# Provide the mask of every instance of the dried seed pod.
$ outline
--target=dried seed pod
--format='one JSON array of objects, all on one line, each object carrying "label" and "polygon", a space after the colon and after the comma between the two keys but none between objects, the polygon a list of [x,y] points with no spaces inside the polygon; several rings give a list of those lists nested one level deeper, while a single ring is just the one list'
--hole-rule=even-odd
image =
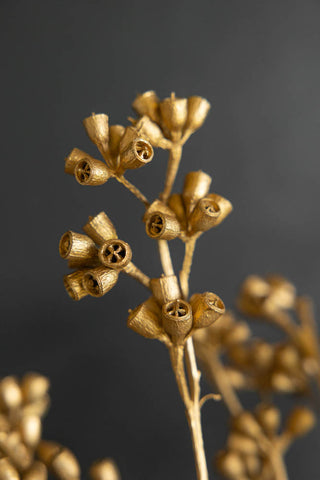
[{"label": "dried seed pod", "polygon": [[258,454],[259,450],[257,442],[253,439],[245,435],[235,432],[231,432],[228,438],[227,444],[230,449],[238,452],[244,455],[253,455]]},{"label": "dried seed pod", "polygon": [[314,413],[308,408],[303,406],[298,406],[293,409],[289,416],[287,420],[285,429],[288,433],[294,437],[302,436],[309,432],[314,426],[316,422],[316,418]]},{"label": "dried seed pod", "polygon": [[154,154],[152,146],[149,141],[148,141],[140,135],[134,127],[127,127],[125,131],[124,135],[120,143],[120,162],[122,170],[129,169],[134,169],[139,168],[145,165],[151,161]]},{"label": "dried seed pod", "polygon": [[215,461],[217,467],[220,472],[221,473],[228,478],[236,480],[243,476],[245,472],[244,467],[243,461],[240,455],[235,451],[229,450],[231,451],[220,451],[217,455]]},{"label": "dried seed pod", "polygon": [[132,252],[130,246],[125,242],[121,240],[115,239],[111,239],[106,242],[100,247],[99,254],[99,258],[101,262],[104,266],[113,269],[120,270],[128,265],[132,258]]},{"label": "dried seed pod", "polygon": [[257,340],[252,343],[250,351],[250,355],[252,363],[256,368],[262,369],[266,369],[270,368],[273,362],[274,354],[274,347],[270,344],[261,340]]},{"label": "dried seed pod", "polygon": [[83,229],[93,240],[93,241],[99,245],[101,245],[110,239],[117,239],[117,234],[115,228],[113,224],[105,212],[102,212],[93,217],[89,217],[89,220],[83,228]]},{"label": "dried seed pod", "polygon": [[216,226],[218,225],[232,212],[233,208],[231,202],[225,198],[215,193],[210,193],[204,198],[208,200],[215,202],[218,206],[220,210],[220,214],[215,225]]},{"label": "dried seed pod", "polygon": [[22,480],[47,480],[48,474],[46,466],[41,462],[39,461],[35,461],[31,467],[25,472],[24,473],[22,477]]},{"label": "dried seed pod", "polygon": [[233,347],[228,350],[228,355],[233,364],[242,368],[245,368],[252,364],[250,356],[250,353],[246,345],[236,343],[231,346]]},{"label": "dried seed pod", "polygon": [[170,207],[160,200],[158,199],[157,199],[151,203],[146,210],[144,215],[143,217],[143,221],[146,222],[150,217],[150,216],[156,212],[160,212],[165,215],[172,216],[174,216],[174,212],[172,211]]},{"label": "dried seed pod", "polygon": [[107,114],[92,114],[92,115],[84,119],[83,122],[86,131],[91,141],[103,152],[108,152],[109,127],[109,120]]},{"label": "dried seed pod", "polygon": [[50,399],[49,395],[46,394],[46,395],[25,405],[22,410],[24,416],[25,415],[36,415],[40,417],[44,416],[45,414],[48,410],[50,403]]},{"label": "dried seed pod", "polygon": [[86,235],[80,234],[72,231],[68,231],[62,235],[59,244],[59,252],[61,257],[69,260],[74,263],[74,265],[84,266],[90,264],[96,260],[97,256],[97,250],[95,244],[91,238]]},{"label": "dried seed pod", "polygon": [[261,479],[263,478],[259,476],[262,466],[261,458],[259,456],[255,455],[245,455],[243,458],[243,463],[244,461],[245,468],[251,480],[253,478],[257,480],[260,478]]},{"label": "dried seed pod", "polygon": [[149,237],[157,239],[170,240],[177,238],[180,235],[181,231],[180,225],[177,219],[174,215],[167,215],[159,211],[151,214],[146,221],[146,232]]},{"label": "dried seed pod", "polygon": [[185,177],[182,195],[184,202],[187,214],[190,214],[193,209],[199,200],[207,195],[212,181],[211,177],[203,171],[199,170],[200,171],[190,172]]},{"label": "dried seed pod", "polygon": [[148,117],[149,116],[143,115],[135,124],[135,128],[138,130],[139,134],[148,139],[154,147],[161,148],[170,148],[171,142],[165,138],[162,131],[159,126]]},{"label": "dried seed pod", "polygon": [[5,457],[0,459],[0,480],[20,480],[20,476],[18,472],[11,462],[8,458]]},{"label": "dried seed pod", "polygon": [[182,230],[186,230],[186,224],[187,220],[186,217],[186,213],[184,203],[182,196],[183,195],[177,194],[173,194],[169,197],[168,201],[168,205],[174,213],[176,216],[181,226]]},{"label": "dried seed pod", "polygon": [[172,300],[180,299],[181,293],[178,280],[175,275],[167,276],[163,276],[156,278],[151,279],[150,283],[150,287],[154,297],[159,304],[162,305]]},{"label": "dried seed pod", "polygon": [[13,376],[8,376],[3,378],[0,382],[0,401],[3,406],[7,409],[14,409],[18,408],[21,404],[22,400],[22,396],[21,389],[18,382]]},{"label": "dried seed pod", "polygon": [[272,310],[284,309],[282,310],[290,309],[294,308],[296,300],[296,289],[293,284],[286,279],[278,275],[267,275],[266,279],[271,288],[271,292],[267,307]]},{"label": "dried seed pod", "polygon": [[190,216],[189,221],[190,229],[192,233],[201,232],[205,232],[219,224],[220,208],[218,204],[210,198],[206,197],[199,200],[195,206]]},{"label": "dried seed pod", "polygon": [[225,312],[225,306],[222,300],[215,294],[211,292],[207,292],[200,294],[195,294],[191,297],[190,302],[192,308],[193,316],[193,328],[203,328],[209,326],[221,317]]},{"label": "dried seed pod", "polygon": [[255,415],[257,419],[261,426],[268,436],[275,436],[280,426],[281,418],[280,410],[273,405],[269,404],[262,403],[257,406],[255,410]]},{"label": "dried seed pod", "polygon": [[50,384],[49,379],[41,374],[30,372],[25,374],[21,381],[21,388],[24,402],[26,403],[38,401],[36,400],[41,399],[47,394]]},{"label": "dried seed pod", "polygon": [[244,313],[248,315],[258,316],[262,314],[263,310],[263,303],[269,294],[270,292],[270,286],[263,278],[256,275],[251,275],[246,278],[242,284],[237,304],[239,309]]},{"label": "dried seed pod", "polygon": [[167,303],[162,306],[162,322],[164,329],[176,344],[182,343],[186,336],[190,331],[192,327],[192,312],[191,305],[185,301],[180,299],[178,299]]},{"label": "dried seed pod", "polygon": [[160,308],[153,297],[150,297],[149,299],[141,304],[130,312],[127,323],[128,327],[137,333],[147,338],[154,339],[160,338],[164,333],[162,328],[160,324],[161,312]]},{"label": "dried seed pod", "polygon": [[9,420],[7,416],[1,413],[0,416],[0,432],[4,432],[7,433],[10,431],[11,427]]},{"label": "dried seed pod", "polygon": [[292,393],[296,391],[297,389],[297,383],[294,378],[293,378],[286,373],[281,371],[282,370],[277,370],[272,373],[270,381],[271,385],[273,389],[279,392],[286,393]]},{"label": "dried seed pod", "polygon": [[243,411],[236,416],[232,418],[232,428],[240,433],[253,438],[256,439],[263,433],[261,428],[259,424],[250,411]]},{"label": "dried seed pod", "polygon": [[121,480],[120,473],[116,464],[113,460],[109,458],[104,458],[106,459],[99,460],[93,463],[89,470],[89,474],[92,480]]},{"label": "dried seed pod", "polygon": [[233,349],[233,345],[238,343],[242,343],[249,339],[251,335],[251,331],[247,323],[239,321],[230,329],[224,332],[223,337],[223,343],[228,347],[232,347]]},{"label": "dried seed pod", "polygon": [[39,442],[41,437],[42,429],[41,421],[39,416],[35,415],[24,415],[20,421],[19,430],[23,441],[27,447],[31,448],[35,448]]},{"label": "dried seed pod", "polygon": [[160,102],[160,110],[162,122],[164,126],[168,129],[173,136],[174,136],[176,132],[181,132],[186,122],[188,112],[187,109],[187,98],[176,98],[173,92],[170,97],[166,98]]},{"label": "dried seed pod", "polygon": [[133,109],[141,116],[146,115],[154,122],[159,123],[159,99],[154,91],[147,91],[142,94],[138,94],[135,99],[132,105]]},{"label": "dried seed pod", "polygon": [[84,159],[79,161],[76,166],[74,172],[75,177],[79,184],[83,185],[92,186],[97,186],[106,183],[112,174],[111,172],[105,163],[99,160],[97,160],[91,157],[87,157]]},{"label": "dried seed pod", "polygon": [[198,129],[202,126],[207,116],[211,106],[209,102],[205,98],[198,96],[192,96],[188,98],[188,111],[187,118],[185,126],[185,130],[193,132]]},{"label": "dried seed pod", "polygon": [[84,159],[89,157],[89,155],[85,152],[77,148],[74,148],[66,158],[65,161],[65,173],[72,175],[74,174],[75,168],[77,166],[78,162]]},{"label": "dried seed pod", "polygon": [[7,434],[3,432],[0,433],[0,450],[8,456],[9,456],[13,464],[20,470],[25,470],[30,467],[33,458],[32,457],[31,452],[23,442],[22,444],[20,433],[13,431]]},{"label": "dried seed pod", "polygon": [[288,344],[283,344],[277,346],[275,353],[275,358],[274,360],[275,364],[278,368],[290,371],[299,371],[301,364],[299,353],[297,349],[294,345]]},{"label": "dried seed pod", "polygon": [[111,125],[109,131],[109,150],[112,157],[116,157],[119,155],[120,151],[120,142],[123,136],[126,128],[121,125]]},{"label": "dried seed pod", "polygon": [[43,463],[48,467],[51,465],[51,462],[56,455],[60,452],[63,447],[59,444],[55,442],[41,440],[37,448],[37,452],[38,456]]},{"label": "dried seed pod", "polygon": [[83,288],[82,282],[84,274],[87,270],[78,270],[70,274],[64,276],[63,279],[64,285],[66,290],[69,295],[73,300],[78,301],[88,295],[87,291]]},{"label": "dried seed pod", "polygon": [[115,284],[117,283],[119,272],[116,270],[104,267],[99,267],[92,269],[88,270],[84,273],[82,283],[84,288],[89,295],[96,297],[101,297],[114,287]]},{"label": "dried seed pod", "polygon": [[80,478],[80,468],[77,460],[71,451],[64,447],[54,442],[41,441],[37,450],[38,455],[40,459],[52,472],[55,475],[62,480],[76,480]]}]

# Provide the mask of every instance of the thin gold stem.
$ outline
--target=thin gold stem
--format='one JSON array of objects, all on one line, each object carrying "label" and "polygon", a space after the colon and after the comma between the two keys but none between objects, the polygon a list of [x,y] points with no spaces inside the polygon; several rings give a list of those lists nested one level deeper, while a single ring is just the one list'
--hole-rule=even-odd
[{"label": "thin gold stem", "polygon": [[167,169],[164,189],[160,197],[163,202],[166,203],[171,193],[175,180],[178,171],[181,158],[182,154],[182,147],[180,143],[173,143],[172,148],[171,146]]},{"label": "thin gold stem", "polygon": [[180,272],[180,281],[183,297],[187,300],[189,296],[189,279],[193,258],[195,248],[198,235],[194,235],[189,239],[185,242],[185,254],[183,262],[182,270]]},{"label": "thin gold stem", "polygon": [[150,278],[146,275],[135,265],[131,262],[127,265],[127,266],[123,268],[123,271],[133,278],[134,278],[147,288],[149,288],[150,282]]},{"label": "thin gold stem", "polygon": [[142,202],[147,208],[150,204],[148,200],[140,190],[134,185],[125,178],[124,175],[115,175],[115,177],[118,181],[120,183],[126,187],[132,194],[136,196],[136,198]]},{"label": "thin gold stem", "polygon": [[162,266],[164,274],[167,276],[174,275],[174,271],[173,267],[169,248],[168,243],[166,240],[158,240],[158,245],[160,256]]}]

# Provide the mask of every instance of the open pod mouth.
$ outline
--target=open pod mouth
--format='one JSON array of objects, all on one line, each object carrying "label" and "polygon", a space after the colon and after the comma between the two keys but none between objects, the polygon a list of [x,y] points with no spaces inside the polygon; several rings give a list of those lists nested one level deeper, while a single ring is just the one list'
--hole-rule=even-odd
[{"label": "open pod mouth", "polygon": [[74,171],[75,177],[79,184],[84,185],[90,185],[95,186],[104,184],[110,177],[110,172],[106,164],[98,160],[90,158],[86,158],[79,161],[76,166]]},{"label": "open pod mouth", "polygon": [[115,239],[111,239],[103,244],[99,251],[99,259],[103,265],[112,269],[121,269],[128,265],[131,260],[132,256],[132,252],[130,246],[125,242],[121,240]]},{"label": "open pod mouth", "polygon": [[110,290],[111,290],[116,283],[118,279],[118,273],[116,270],[104,267],[98,267],[88,271],[84,274],[82,283],[84,288],[89,295],[96,297],[101,297]]}]

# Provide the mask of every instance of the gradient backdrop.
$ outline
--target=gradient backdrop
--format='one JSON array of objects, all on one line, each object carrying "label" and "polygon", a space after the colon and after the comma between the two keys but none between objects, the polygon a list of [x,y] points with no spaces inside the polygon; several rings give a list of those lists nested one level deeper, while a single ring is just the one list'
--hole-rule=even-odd
[{"label": "gradient backdrop", "polygon": [[[191,291],[215,290],[231,307],[240,282],[249,273],[281,272],[295,282],[300,292],[312,294],[319,309],[320,227],[319,223],[320,79],[320,1],[223,1],[78,1],[2,0],[0,6],[2,180],[0,374],[21,374],[27,370],[37,370],[49,376],[52,382],[52,407],[45,425],[45,436],[68,445],[80,459],[84,472],[96,457],[113,456],[120,465],[124,480],[193,479],[194,475],[192,453],[187,426],[166,351],[161,344],[143,339],[126,328],[126,313],[148,296],[142,287],[123,275],[116,287],[103,299],[86,299],[79,303],[72,302],[63,290],[62,277],[68,266],[58,256],[58,238],[67,229],[79,230],[88,217],[104,209],[115,222],[120,236],[133,245],[134,261],[152,276],[159,276],[160,266],[155,244],[145,236],[141,220],[142,206],[115,181],[96,188],[82,187],[63,172],[64,158],[75,145],[96,155],[96,150],[87,138],[80,121],[93,111],[109,113],[112,123],[123,123],[131,113],[130,105],[137,92],[155,89],[162,98],[174,90],[178,96],[203,95],[214,105],[204,127],[187,143],[177,185],[179,189],[187,171],[200,168],[213,175],[213,189],[231,199],[235,211],[221,227],[200,239],[191,281]],[[297,442],[288,455],[290,480],[317,480],[320,476],[320,431],[318,427],[305,440]],[[208,403],[203,411],[204,434],[210,470],[212,454],[225,444],[227,413],[223,404]],[[149,167],[127,174],[151,199],[162,189],[167,157],[160,152]],[[182,247],[175,241],[176,266],[182,261]]]}]

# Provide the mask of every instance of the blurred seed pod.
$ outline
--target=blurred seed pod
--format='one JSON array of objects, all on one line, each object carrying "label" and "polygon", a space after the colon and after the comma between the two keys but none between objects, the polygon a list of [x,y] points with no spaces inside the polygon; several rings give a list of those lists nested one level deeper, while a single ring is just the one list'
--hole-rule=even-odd
[{"label": "blurred seed pod", "polygon": [[232,347],[233,349],[233,345],[238,343],[242,343],[249,339],[251,335],[251,331],[250,328],[247,323],[238,320],[232,328],[225,331],[223,335],[223,343],[228,347]]},{"label": "blurred seed pod", "polygon": [[120,162],[122,170],[129,169],[134,169],[139,168],[145,165],[151,161],[154,154],[152,146],[149,141],[144,138],[138,134],[137,130],[133,127],[127,127],[123,136],[120,143]]},{"label": "blurred seed pod", "polygon": [[110,239],[117,239],[117,234],[115,228],[113,224],[105,212],[101,212],[93,217],[89,217],[89,220],[83,228],[86,234],[93,239],[93,241],[99,245],[101,245]]},{"label": "blurred seed pod", "polygon": [[261,427],[251,412],[247,411],[243,411],[234,417],[232,417],[231,421],[232,429],[240,433],[253,438],[256,439],[263,433]]},{"label": "blurred seed pod", "polygon": [[227,444],[229,449],[236,451],[241,454],[246,455],[254,455],[259,453],[259,448],[257,442],[253,439],[243,434],[235,432],[231,432],[228,438]]},{"label": "blurred seed pod", "polygon": [[164,329],[168,335],[172,338],[173,342],[177,344],[182,343],[186,336],[190,331],[192,327],[192,310],[190,304],[183,300],[178,299],[167,303],[162,306],[162,322]]},{"label": "blurred seed pod", "polygon": [[104,458],[106,459],[99,460],[93,463],[89,470],[89,474],[92,480],[121,480],[120,472],[116,464],[113,460],[109,458]]},{"label": "blurred seed pod", "polygon": [[21,404],[22,400],[22,395],[20,387],[18,381],[12,376],[8,376],[1,379],[0,384],[0,401],[4,408],[9,409],[14,409],[18,408]]},{"label": "blurred seed pod", "polygon": [[157,239],[170,240],[177,238],[180,235],[181,231],[180,225],[177,219],[174,215],[167,215],[159,211],[153,213],[147,218],[146,223],[146,232],[149,237]]},{"label": "blurred seed pod", "polygon": [[79,184],[83,185],[92,186],[97,186],[106,183],[108,179],[113,175],[105,163],[99,160],[97,160],[91,157],[86,157],[78,162],[75,168],[74,173],[75,177]]},{"label": "blurred seed pod", "polygon": [[199,170],[200,171],[189,172],[185,177],[183,189],[182,196],[187,214],[189,215],[199,200],[207,195],[212,181],[211,177],[203,171]]},{"label": "blurred seed pod", "polygon": [[80,477],[80,468],[78,462],[76,458],[72,452],[66,448],[56,443],[52,442],[45,441],[41,441],[37,450],[38,455],[40,459],[52,472],[57,477],[62,480],[78,480]]},{"label": "blurred seed pod", "polygon": [[189,131],[193,132],[200,128],[203,124],[207,116],[211,106],[209,102],[206,99],[199,96],[192,96],[188,98],[188,109],[187,118],[185,126],[185,130],[189,130]]},{"label": "blurred seed pod", "polygon": [[252,342],[250,350],[250,356],[252,364],[255,368],[262,369],[266,369],[270,368],[273,362],[274,356],[274,348],[271,344],[259,339]]},{"label": "blurred seed pod", "polygon": [[88,294],[94,297],[101,297],[111,290],[117,282],[119,273],[117,270],[112,269],[104,267],[99,267],[92,269],[88,270],[84,273],[82,283],[84,288]]},{"label": "blurred seed pod", "polygon": [[263,303],[270,292],[270,285],[262,278],[256,275],[251,275],[246,278],[242,284],[237,304],[239,309],[244,313],[248,315],[258,316],[262,314],[263,310]]},{"label": "blurred seed pod", "polygon": [[30,373],[25,374],[21,381],[21,388],[24,402],[28,403],[36,401],[44,397],[47,393],[49,389],[50,383],[48,378],[42,375],[32,372],[28,372]]},{"label": "blurred seed pod", "polygon": [[308,407],[299,406],[294,408],[287,419],[285,429],[291,436],[296,437],[302,436],[309,432],[314,426],[316,422],[316,418],[315,415]]},{"label": "blurred seed pod", "polygon": [[77,166],[78,162],[84,159],[89,157],[89,155],[85,152],[77,148],[74,148],[66,158],[65,161],[65,173],[72,175],[74,175],[75,167]]},{"label": "blurred seed pod", "polygon": [[31,452],[23,442],[22,444],[20,433],[15,431],[13,431],[7,434],[3,432],[0,433],[0,449],[5,455],[9,456],[14,466],[23,471],[30,467],[32,462],[32,457]]},{"label": "blurred seed pod", "polygon": [[159,115],[159,99],[154,91],[147,91],[142,94],[138,94],[135,99],[132,105],[133,109],[141,116],[146,115],[154,122],[159,123],[160,120]]},{"label": "blurred seed pod", "polygon": [[218,206],[220,210],[220,214],[217,218],[217,220],[215,226],[219,225],[232,211],[233,207],[230,201],[227,199],[215,193],[210,193],[204,198],[209,201],[211,201],[218,205]]},{"label": "blurred seed pod", "polygon": [[46,395],[23,406],[23,407],[22,411],[23,415],[36,415],[40,417],[42,417],[45,415],[49,408],[50,402],[50,398],[48,394],[46,394]]},{"label": "blurred seed pod", "polygon": [[173,194],[169,197],[168,202],[168,206],[169,206],[176,216],[181,226],[182,230],[186,230],[186,213],[184,203],[182,196],[183,195],[177,194]]},{"label": "blurred seed pod", "polygon": [[190,229],[192,233],[201,232],[205,232],[219,224],[220,208],[218,204],[213,200],[206,197],[199,200],[195,206],[189,218]]},{"label": "blurred seed pod", "polygon": [[207,292],[200,294],[195,294],[191,297],[190,302],[192,308],[193,316],[193,328],[204,328],[209,326],[221,317],[225,312],[225,306],[222,300],[215,294],[211,292]]},{"label": "blurred seed pod", "polygon": [[35,448],[39,442],[41,437],[42,429],[41,421],[39,416],[35,415],[24,415],[21,419],[19,427],[20,434],[23,441],[27,447],[31,448]]},{"label": "blurred seed pod", "polygon": [[58,443],[49,441],[41,440],[37,448],[37,453],[40,460],[48,467],[49,467],[53,458],[60,452],[63,447],[59,444]]},{"label": "blurred seed pod", "polygon": [[255,415],[257,419],[261,426],[268,436],[275,436],[280,426],[281,418],[280,410],[272,404],[261,403],[256,407],[255,411]]},{"label": "blurred seed pod", "polygon": [[150,287],[153,295],[156,300],[161,306],[166,303],[176,299],[180,298],[181,294],[179,283],[177,277],[174,275],[168,276],[164,276],[164,275],[158,278],[154,278],[150,280]]},{"label": "blurred seed pod", "polygon": [[35,461],[29,469],[25,472],[24,473],[22,477],[22,480],[47,480],[48,475],[46,466],[41,462],[39,461]]},{"label": "blurred seed pod", "polygon": [[271,377],[270,382],[273,389],[279,392],[286,393],[292,393],[298,390],[299,390],[299,385],[296,380],[286,373],[281,371],[282,370],[276,370],[272,373]]},{"label": "blurred seed pod", "polygon": [[8,458],[5,457],[0,459],[0,480],[20,480],[20,476],[18,472],[11,462]]},{"label": "blurred seed pod", "polygon": [[225,373],[228,378],[228,379],[232,386],[236,389],[246,389],[250,387],[248,380],[244,374],[244,373],[234,368],[230,367],[224,367]]},{"label": "blurred seed pod", "polygon": [[84,119],[83,123],[88,136],[93,143],[103,152],[108,152],[109,127],[109,120],[107,114],[92,114],[92,115]]},{"label": "blurred seed pod", "polygon": [[126,128],[121,125],[111,125],[109,131],[109,151],[111,155],[113,158],[117,157],[120,153],[120,142],[123,136]]},{"label": "blurred seed pod", "polygon": [[112,239],[107,241],[100,247],[99,254],[99,258],[101,262],[104,266],[113,269],[120,270],[128,265],[132,258],[132,252],[130,246],[125,242],[121,240],[116,239]]},{"label": "blurred seed pod", "polygon": [[78,270],[74,272],[63,277],[64,286],[68,294],[73,300],[78,301],[88,295],[88,293],[83,287],[82,280],[86,270]]},{"label": "blurred seed pod", "polygon": [[0,432],[3,432],[8,433],[10,430],[11,426],[9,420],[5,414],[0,413]]},{"label": "blurred seed pod", "polygon": [[165,138],[162,131],[158,125],[154,122],[148,116],[144,115],[134,124],[140,135],[147,138],[154,147],[161,148],[170,148],[171,142]]},{"label": "blurred seed pod", "polygon": [[301,363],[299,354],[295,346],[287,343],[288,344],[284,344],[278,345],[275,351],[275,358],[274,360],[275,364],[278,368],[290,371],[299,371],[300,369]]},{"label": "blurred seed pod", "polygon": [[247,474],[249,475],[250,479],[254,479],[258,480],[263,478],[259,476],[261,471],[262,465],[261,459],[259,456],[255,455],[244,455],[243,460]]},{"label": "blurred seed pod", "polygon": [[239,343],[238,345],[237,343],[232,345],[232,346],[233,347],[228,350],[228,356],[232,363],[241,368],[246,368],[252,364],[250,356],[250,353],[246,345]]},{"label": "blurred seed pod", "polygon": [[283,277],[278,275],[267,275],[266,279],[271,288],[271,294],[268,300],[267,308],[272,311],[280,309],[285,310],[294,308],[296,300],[296,289],[293,284]]},{"label": "blurred seed pod", "polygon": [[147,338],[154,339],[160,338],[164,333],[162,328],[160,324],[161,314],[160,308],[153,297],[150,297],[149,299],[141,304],[130,312],[127,323],[128,327],[137,333]]},{"label": "blurred seed pod", "polygon": [[186,122],[188,113],[187,108],[187,98],[176,98],[174,94],[172,94],[171,97],[166,98],[160,102],[160,110],[162,122],[164,127],[168,129],[173,137],[174,137],[177,132],[181,132]]},{"label": "blurred seed pod", "polygon": [[237,480],[242,477],[245,473],[243,461],[240,455],[235,451],[230,450],[228,451],[220,451],[216,456],[215,463],[219,472],[228,478],[232,479]]},{"label": "blurred seed pod", "polygon": [[68,231],[62,235],[59,244],[59,252],[61,257],[70,261],[75,265],[82,266],[89,265],[97,261],[97,250],[95,244],[91,238],[86,235],[80,234],[72,231]]}]

